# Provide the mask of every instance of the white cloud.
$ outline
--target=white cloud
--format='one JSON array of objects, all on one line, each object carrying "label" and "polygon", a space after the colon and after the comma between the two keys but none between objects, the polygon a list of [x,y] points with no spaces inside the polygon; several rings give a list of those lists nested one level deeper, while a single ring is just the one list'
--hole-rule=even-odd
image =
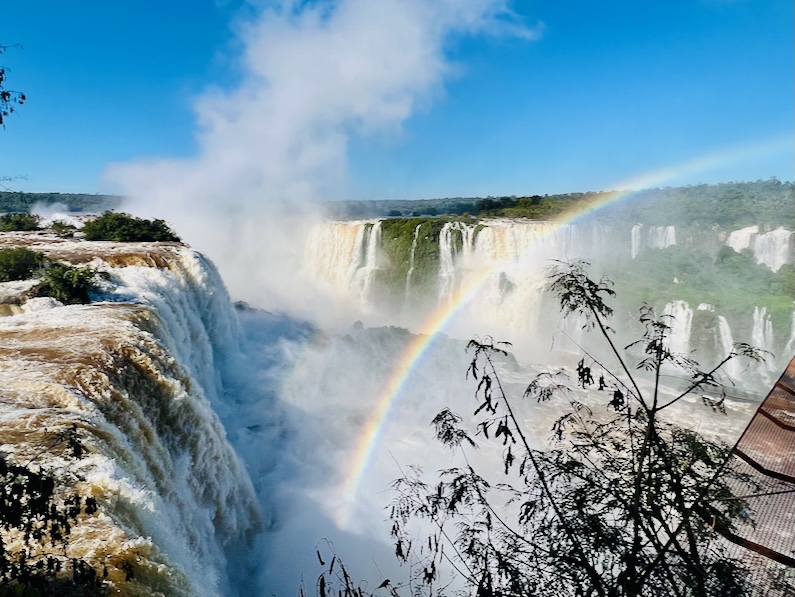
[{"label": "white cloud", "polygon": [[295,276],[295,262],[277,271],[262,269],[265,262],[277,261],[284,266],[293,256],[283,250],[292,243],[282,224],[272,226],[276,210],[288,203],[292,211],[311,201],[341,195],[346,187],[346,151],[350,135],[393,134],[419,108],[428,106],[442,95],[444,82],[456,70],[444,53],[460,35],[485,34],[535,37],[540,28],[528,29],[509,9],[504,0],[340,0],[336,2],[285,3],[261,9],[254,18],[239,25],[242,81],[235,89],[210,88],[196,101],[198,152],[194,158],[151,160],[111,166],[106,179],[119,191],[133,198],[132,212],[167,218],[186,239],[215,259],[235,293],[255,301],[266,289],[251,285],[253,268],[260,268],[259,277]]}]

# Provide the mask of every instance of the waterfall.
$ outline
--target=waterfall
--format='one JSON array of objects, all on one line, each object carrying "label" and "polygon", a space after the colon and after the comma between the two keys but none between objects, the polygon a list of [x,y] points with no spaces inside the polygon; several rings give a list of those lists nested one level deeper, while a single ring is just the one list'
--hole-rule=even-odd
[{"label": "waterfall", "polygon": [[651,248],[658,249],[662,249],[676,244],[675,226],[654,226],[649,228],[647,245]]},{"label": "waterfall", "polygon": [[780,228],[777,229],[757,236],[754,242],[754,253],[757,263],[763,264],[769,268],[774,272],[778,271],[783,264],[790,263],[791,240],[793,232]]},{"label": "waterfall", "polygon": [[640,224],[635,224],[631,231],[631,258],[636,258],[643,248],[663,249],[676,244],[676,234],[674,226],[651,226],[646,229],[645,239],[643,234],[644,226]]},{"label": "waterfall", "polygon": [[636,258],[640,251],[641,245],[641,234],[643,226],[639,224],[637,224],[632,227],[631,234],[631,258],[634,259]]},{"label": "waterfall", "polygon": [[316,225],[309,231],[304,252],[303,267],[309,277],[340,291],[350,289],[357,270],[364,264],[365,242],[368,223],[363,221],[354,221],[350,222],[328,222]]},{"label": "waterfall", "polygon": [[404,297],[404,307],[408,305],[410,294],[411,280],[415,267],[415,254],[420,230],[423,224],[418,224],[415,228],[410,251],[410,257],[409,268],[407,272]]},{"label": "waterfall", "polygon": [[690,339],[693,315],[693,310],[689,306],[687,302],[680,300],[676,300],[666,304],[664,311],[664,315],[668,318],[667,325],[671,327],[669,336],[666,338],[668,347],[671,352],[683,355],[689,355]]},{"label": "waterfall", "polygon": [[365,310],[369,310],[375,276],[380,265],[378,256],[381,242],[381,221],[352,221],[350,222],[328,222],[314,226],[310,231],[306,241],[304,253],[303,273],[338,299],[352,298],[358,306]]},{"label": "waterfall", "polygon": [[[68,306],[36,300],[36,308],[0,320],[0,382],[6,395],[15,399],[0,403],[0,424],[5,432],[27,431],[12,449],[20,458],[33,451],[43,466],[67,469],[81,476],[80,493],[93,495],[99,502],[99,513],[83,520],[73,528],[66,556],[107,564],[113,593],[215,596],[231,593],[229,550],[241,547],[262,522],[249,476],[232,449],[215,410],[230,410],[226,390],[237,354],[239,331],[229,298],[216,270],[202,256],[184,247],[99,244],[68,242],[39,246],[50,256],[67,260],[89,254],[97,268],[106,271],[110,278],[94,298],[102,302]],[[79,459],[39,451],[50,430],[56,431],[75,424],[87,453]],[[126,562],[132,565],[136,578],[128,582],[122,570]]]},{"label": "waterfall", "polygon": [[750,226],[730,233],[725,244],[738,252],[752,248],[757,263],[762,264],[776,272],[786,263],[791,263],[792,241],[793,232],[780,227],[775,230],[760,234],[758,226]]},{"label": "waterfall", "polygon": [[785,348],[785,357],[788,358],[795,353],[795,310],[792,314],[792,319],[790,336]]},{"label": "waterfall", "polygon": [[754,237],[759,233],[759,226],[755,225],[738,230],[730,232],[726,241],[726,245],[730,247],[739,253],[751,247],[753,242]]},{"label": "waterfall", "polygon": [[[774,338],[772,322],[767,314],[765,307],[754,307],[752,331],[752,339],[751,344],[755,347],[766,351],[770,353],[774,353]],[[775,370],[775,363],[773,358],[769,356],[766,362],[759,363],[759,370],[762,372]]]},{"label": "waterfall", "polygon": [[475,227],[461,222],[446,222],[440,231],[439,242],[439,290],[438,301],[440,305],[448,303],[452,298],[456,287],[457,261],[459,250],[456,244],[457,239],[461,244],[460,252],[462,259],[472,255],[475,232]]},{"label": "waterfall", "polygon": [[[495,218],[477,223],[422,221],[401,226],[404,269],[396,267],[383,252],[379,222],[330,222],[314,234],[316,239],[327,239],[329,250],[309,244],[307,251],[308,266],[321,281],[332,281],[338,293],[360,308],[358,316],[383,317],[377,320],[411,327],[428,316],[431,309],[443,307],[456,307],[447,328],[458,337],[487,333],[521,344],[533,345],[533,335],[555,333],[558,321],[539,317],[544,300],[542,291],[547,279],[544,269],[552,259],[569,260],[581,257],[592,260],[609,254],[609,229],[601,225],[553,223]],[[721,308],[705,304],[690,306],[681,301],[674,301],[665,307],[664,314],[672,315],[669,348],[684,355],[695,349],[713,355],[720,330],[716,319]],[[636,256],[645,250],[662,249],[677,243],[675,226],[636,226],[632,228],[632,253]],[[782,253],[788,233],[780,231],[760,235],[754,226],[729,234],[727,244],[741,249],[759,245],[761,253],[764,242],[770,256]],[[417,289],[418,272],[430,265],[436,268],[436,292],[422,298]],[[711,311],[716,314],[694,325],[693,314],[695,309]],[[469,289],[465,301],[454,305],[458,289]],[[402,302],[403,309],[394,309],[384,297],[391,296]],[[438,247],[424,245],[438,233]],[[715,335],[715,343],[703,334]],[[400,275],[390,279],[390,271]]]},{"label": "waterfall", "polygon": [[[731,329],[727,321],[724,316],[718,316],[719,328],[719,337],[721,346],[723,353],[722,358],[728,356],[733,350],[733,339]],[[742,366],[736,358],[729,361],[723,368],[726,374],[733,379],[739,379],[742,370]]]},{"label": "waterfall", "polygon": [[357,278],[359,278],[361,303],[367,308],[370,304],[370,300],[373,283],[374,278],[379,267],[379,258],[378,258],[381,242],[381,221],[378,221],[367,228],[367,238],[365,243],[364,264],[356,273]]}]

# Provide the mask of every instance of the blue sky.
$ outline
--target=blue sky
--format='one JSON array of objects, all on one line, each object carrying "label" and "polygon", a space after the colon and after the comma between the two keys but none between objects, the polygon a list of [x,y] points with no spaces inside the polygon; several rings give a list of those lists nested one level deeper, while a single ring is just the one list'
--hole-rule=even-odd
[{"label": "blue sky", "polygon": [[[789,0],[673,0],[669,2],[604,2],[471,0],[465,9],[454,0],[396,3],[389,0],[314,2],[285,9],[271,3],[201,0],[79,2],[8,0],[1,11],[0,44],[22,43],[23,49],[9,48],[0,58],[9,71],[6,88],[24,91],[30,99],[0,132],[0,175],[27,177],[7,184],[16,191],[135,192],[129,178],[176,180],[193,172],[216,172],[202,187],[220,196],[229,185],[241,194],[240,181],[274,195],[308,194],[326,198],[398,198],[547,193],[608,189],[646,180],[644,175],[665,169],[673,174],[655,184],[682,184],[767,178],[793,179],[793,3]],[[345,84],[321,80],[338,55]],[[678,169],[703,157],[703,168]],[[377,44],[393,35],[395,44]]]}]

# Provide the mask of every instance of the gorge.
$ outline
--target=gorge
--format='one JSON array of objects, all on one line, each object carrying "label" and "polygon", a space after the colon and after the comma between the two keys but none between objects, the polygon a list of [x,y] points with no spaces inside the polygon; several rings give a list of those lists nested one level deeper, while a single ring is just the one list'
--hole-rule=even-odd
[{"label": "gorge", "polygon": [[[703,412],[695,399],[671,415],[696,425],[704,433],[733,441],[755,409],[752,395],[762,393],[792,353],[795,318],[785,282],[792,268],[792,232],[743,230],[696,234],[676,226],[620,226],[599,222],[555,223],[520,220],[417,217],[320,222],[298,244],[302,266],[293,274],[317,294],[319,311],[332,302],[345,303],[351,317],[330,331],[288,313],[271,313],[231,301],[216,268],[198,252],[177,243],[111,243],[63,239],[46,232],[2,234],[1,246],[27,246],[70,264],[84,264],[107,274],[87,305],[63,305],[49,298],[30,296],[31,281],[1,283],[0,353],[3,379],[1,436],[3,453],[16,460],[39,459],[42,467],[75,475],[79,492],[97,498],[99,511],[75,524],[68,555],[109,569],[107,580],[120,594],[211,595],[293,593],[302,579],[312,585],[315,546],[324,536],[359,569],[370,569],[374,558],[387,574],[390,553],[381,510],[387,501],[382,492],[405,464],[428,462],[429,421],[444,404],[460,403],[474,391],[466,379],[465,341],[475,334],[514,342],[516,360],[505,362],[508,388],[519,388],[529,372],[551,366],[572,367],[587,339],[577,321],[563,320],[543,290],[549,260],[586,258],[617,283],[616,327],[634,319],[639,299],[672,316],[671,348],[707,362],[722,358],[735,340],[750,342],[777,355],[762,366],[731,365],[726,382],[746,392],[729,402],[726,420]],[[74,424],[87,452],[80,458],[38,450],[52,433]],[[526,413],[538,446],[543,446],[555,411],[541,404]],[[746,292],[735,292],[738,277]]]}]

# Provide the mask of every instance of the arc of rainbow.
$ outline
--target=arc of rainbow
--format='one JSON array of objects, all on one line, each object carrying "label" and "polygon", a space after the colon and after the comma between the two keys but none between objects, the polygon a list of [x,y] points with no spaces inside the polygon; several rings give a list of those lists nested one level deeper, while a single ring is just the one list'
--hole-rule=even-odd
[{"label": "arc of rainbow", "polygon": [[[456,292],[448,303],[439,307],[421,326],[404,351],[382,389],[359,436],[352,461],[340,488],[341,502],[336,514],[336,522],[342,529],[346,526],[352,512],[359,486],[368,466],[375,448],[398,398],[412,371],[429,349],[438,333],[444,329],[458,312],[472,300],[480,288],[499,264],[493,264],[479,270]],[[703,155],[677,165],[653,171],[617,184],[614,187],[623,190],[605,194],[605,198],[568,215],[549,229],[546,234],[552,234],[560,228],[616,202],[630,198],[640,190],[662,184],[677,177],[695,173],[746,159],[760,157],[773,153],[792,150],[792,138],[787,135],[747,146]]]}]

